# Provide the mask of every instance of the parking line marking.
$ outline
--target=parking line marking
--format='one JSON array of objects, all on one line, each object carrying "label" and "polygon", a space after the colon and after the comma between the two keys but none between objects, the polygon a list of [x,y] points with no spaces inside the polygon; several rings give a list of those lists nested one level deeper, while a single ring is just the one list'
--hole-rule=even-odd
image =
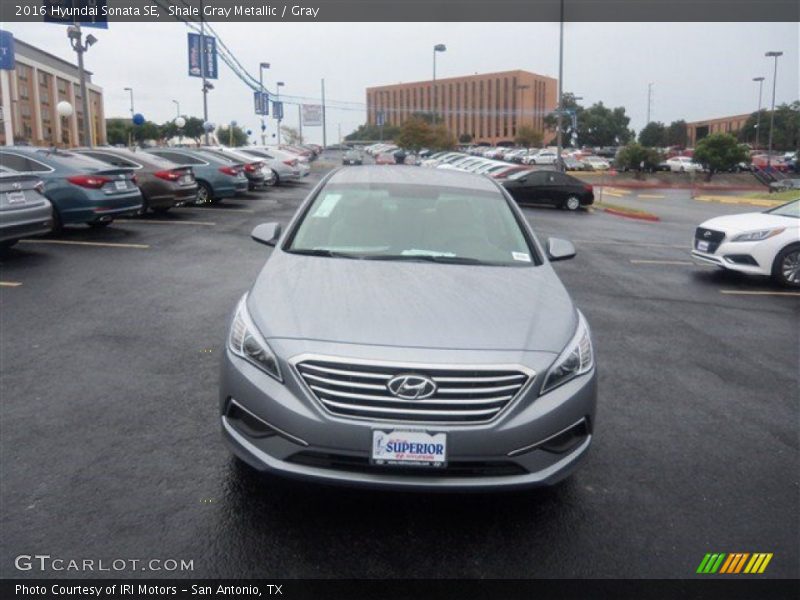
[{"label": "parking line marking", "polygon": [[719,290],[721,294],[734,295],[763,295],[786,296],[795,296],[800,297],[800,292],[790,292],[768,291],[754,291],[732,290]]},{"label": "parking line marking", "polygon": [[639,259],[630,259],[630,262],[634,264],[652,264],[675,265],[690,265],[694,264],[690,261],[670,260],[661,260]]},{"label": "parking line marking", "polygon": [[640,194],[639,193],[638,198],[651,199],[662,199],[666,197],[664,195],[648,194]]},{"label": "parking line marking", "polygon": [[197,221],[180,221],[141,219],[115,219],[116,222],[125,223],[130,223],[139,224],[143,223],[148,224],[186,225],[209,226],[214,226],[217,224],[213,222]]},{"label": "parking line marking", "polygon": [[33,244],[49,244],[72,245],[105,247],[120,248],[147,249],[151,247],[146,244],[118,243],[102,242],[94,242],[67,240],[46,239],[25,239],[20,241],[20,243]]},{"label": "parking line marking", "polygon": [[609,245],[617,245],[633,247],[646,247],[663,248],[686,249],[686,246],[682,245],[675,245],[654,243],[634,242],[625,242],[602,240],[588,240],[574,239],[574,243],[586,244]]},{"label": "parking line marking", "polygon": [[22,282],[8,281],[0,281],[0,287],[18,287],[22,285]]}]

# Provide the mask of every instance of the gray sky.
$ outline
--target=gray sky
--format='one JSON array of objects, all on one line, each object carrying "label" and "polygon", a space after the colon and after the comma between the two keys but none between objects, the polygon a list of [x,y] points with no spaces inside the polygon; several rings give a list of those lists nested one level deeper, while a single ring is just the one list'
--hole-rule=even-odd
[{"label": "gray sky", "polygon": [[[637,132],[646,123],[647,83],[654,82],[652,119],[667,122],[681,118],[692,120],[751,112],[757,108],[758,88],[751,78],[765,75],[764,105],[770,104],[772,88],[772,60],[764,57],[765,50],[783,50],[778,67],[777,104],[798,99],[800,23],[568,23],[565,27],[565,90],[583,97],[584,106],[601,100],[608,106],[624,106]],[[245,68],[257,78],[259,61],[272,63],[264,78],[270,90],[278,79],[285,82],[284,94],[320,98],[320,78],[326,78],[326,98],[357,103],[353,110],[328,110],[328,142],[337,140],[339,123],[343,136],[363,121],[366,86],[431,79],[431,47],[437,43],[447,44],[447,52],[438,56],[437,71],[439,78],[520,68],[555,77],[558,73],[558,23],[213,23],[214,28]],[[134,87],[136,111],[159,123],[176,116],[172,98],[181,101],[181,113],[202,116],[200,79],[187,77],[186,26],[178,23],[111,23],[108,30],[90,30],[100,41],[86,56],[87,69],[94,73],[94,81],[104,88],[107,116],[129,116],[129,96],[123,87]],[[220,62],[220,77],[209,97],[209,119],[217,124],[234,120],[257,133],[260,124],[252,109],[252,91]],[[24,23],[6,27],[17,37],[67,60],[75,60],[62,25]],[[297,124],[297,108],[286,106],[284,125]],[[321,141],[321,127],[305,129],[307,141]]]}]

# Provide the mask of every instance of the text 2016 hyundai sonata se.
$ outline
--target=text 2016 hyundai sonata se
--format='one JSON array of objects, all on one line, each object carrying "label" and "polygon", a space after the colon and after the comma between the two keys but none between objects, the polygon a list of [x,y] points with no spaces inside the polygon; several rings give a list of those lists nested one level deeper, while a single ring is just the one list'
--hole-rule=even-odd
[{"label": "text 2016 hyundai sonata se", "polygon": [[549,263],[574,256],[574,247],[566,240],[550,239],[543,248],[508,193],[488,178],[463,173],[402,167],[363,166],[334,171],[315,188],[282,234],[278,224],[261,224],[252,233],[256,240],[276,247],[250,291],[242,297],[234,312],[224,354],[221,382],[221,420],[224,434],[237,456],[259,470],[320,481],[414,489],[508,488],[553,483],[567,476],[585,455],[592,440],[596,399],[596,375],[590,330]]}]

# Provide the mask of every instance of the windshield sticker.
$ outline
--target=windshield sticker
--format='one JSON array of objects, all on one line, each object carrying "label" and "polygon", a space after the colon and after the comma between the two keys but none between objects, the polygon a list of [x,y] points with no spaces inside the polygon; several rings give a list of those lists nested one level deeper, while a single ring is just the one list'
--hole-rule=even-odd
[{"label": "windshield sticker", "polygon": [[329,216],[341,198],[341,194],[334,194],[328,193],[320,203],[312,216],[315,217],[325,218]]},{"label": "windshield sticker", "polygon": [[512,252],[512,258],[517,261],[531,262],[531,259],[529,254],[528,253],[516,252]]}]

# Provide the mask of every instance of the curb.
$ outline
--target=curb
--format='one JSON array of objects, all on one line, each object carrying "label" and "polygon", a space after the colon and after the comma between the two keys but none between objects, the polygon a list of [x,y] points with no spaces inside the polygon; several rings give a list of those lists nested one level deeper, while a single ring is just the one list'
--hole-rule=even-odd
[{"label": "curb", "polygon": [[602,211],[617,216],[627,218],[652,222],[657,222],[661,220],[659,216],[649,213],[629,212],[615,208],[603,207]]}]

